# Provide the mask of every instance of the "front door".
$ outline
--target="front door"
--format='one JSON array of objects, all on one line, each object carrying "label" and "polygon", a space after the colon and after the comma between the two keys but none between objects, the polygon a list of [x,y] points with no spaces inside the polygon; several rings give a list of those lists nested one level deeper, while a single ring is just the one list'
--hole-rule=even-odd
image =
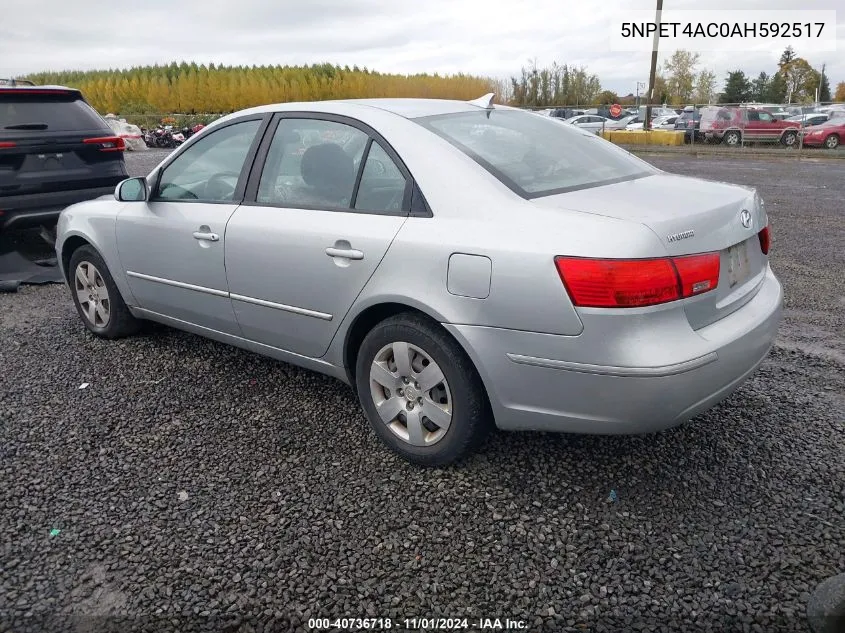
[{"label": "front door", "polygon": [[156,313],[229,334],[240,335],[228,295],[224,258],[227,223],[242,198],[248,171],[247,157],[255,153],[262,118],[253,118],[232,123],[207,133],[182,151],[153,178],[149,201],[127,203],[117,217],[116,234],[119,256],[133,294],[141,307]]},{"label": "front door", "polygon": [[316,115],[323,118],[281,118],[273,135],[256,190],[233,215],[227,228],[226,269],[232,303],[244,338],[303,356],[320,357],[325,353],[339,325],[380,262],[409,213],[411,181],[383,140],[373,140],[363,126],[339,117]]}]

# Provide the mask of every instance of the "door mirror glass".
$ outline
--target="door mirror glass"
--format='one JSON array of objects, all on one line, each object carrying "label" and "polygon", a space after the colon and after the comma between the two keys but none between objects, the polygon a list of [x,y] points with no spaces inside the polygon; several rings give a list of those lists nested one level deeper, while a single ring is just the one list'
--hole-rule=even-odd
[{"label": "door mirror glass", "polygon": [[116,199],[120,201],[143,201],[147,199],[147,187],[145,178],[130,178],[119,183],[116,189],[115,194]]}]

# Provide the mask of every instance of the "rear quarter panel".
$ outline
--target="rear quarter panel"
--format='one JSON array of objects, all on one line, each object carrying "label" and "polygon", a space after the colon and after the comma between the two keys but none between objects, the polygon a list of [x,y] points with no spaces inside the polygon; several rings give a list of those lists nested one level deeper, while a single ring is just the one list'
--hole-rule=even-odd
[{"label": "rear quarter panel", "polygon": [[[410,217],[399,231],[382,262],[345,317],[325,358],[340,365],[347,330],[361,312],[378,303],[396,302],[412,306],[443,323],[475,325],[574,336],[580,335],[583,326],[566,292],[553,261],[556,255],[607,257],[634,257],[666,251],[653,232],[642,224],[559,208],[543,208],[520,197],[456,148],[415,123],[395,116],[381,125],[371,122],[388,140],[406,164],[432,208],[433,217]],[[483,299],[452,295],[447,288],[449,257],[456,253],[485,256],[492,261],[489,295]]]}]

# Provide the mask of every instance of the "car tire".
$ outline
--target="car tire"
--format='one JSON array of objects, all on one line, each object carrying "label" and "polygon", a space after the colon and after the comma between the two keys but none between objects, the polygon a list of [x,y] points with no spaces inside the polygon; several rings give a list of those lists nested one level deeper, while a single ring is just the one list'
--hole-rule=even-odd
[{"label": "car tire", "polygon": [[731,130],[725,133],[723,137],[723,141],[725,145],[733,147],[737,146],[741,144],[742,138],[740,132]]},{"label": "car tire", "polygon": [[121,338],[136,333],[140,327],[140,321],[130,313],[101,255],[89,244],[75,250],[71,256],[67,272],[69,286],[75,306],[83,323],[90,332],[99,337],[109,339]]},{"label": "car tire", "polygon": [[781,143],[785,146],[790,148],[795,147],[797,143],[798,136],[796,131],[789,131],[784,133],[781,139]]},{"label": "car tire", "polygon": [[831,150],[835,149],[839,146],[840,142],[839,136],[835,134],[831,134],[824,140],[824,147]]},{"label": "car tire", "polygon": [[422,315],[403,313],[380,322],[364,338],[357,357],[355,379],[359,400],[376,435],[392,450],[405,460],[422,466],[444,466],[457,462],[478,448],[492,427],[492,417],[482,382],[471,360],[460,346],[443,328]]}]

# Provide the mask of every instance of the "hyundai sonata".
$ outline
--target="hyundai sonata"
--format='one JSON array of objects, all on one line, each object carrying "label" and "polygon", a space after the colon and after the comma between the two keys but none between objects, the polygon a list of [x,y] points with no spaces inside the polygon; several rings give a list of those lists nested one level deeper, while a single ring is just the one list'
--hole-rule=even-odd
[{"label": "hyundai sonata", "polygon": [[69,206],[60,216],[56,250],[83,325],[98,337],[115,338],[134,333],[142,320],[152,320],[333,376],[352,385],[377,436],[405,459],[430,466],[450,463],[469,453],[491,428],[606,434],[649,432],[677,425],[725,399],[756,369],[770,349],[781,317],[782,288],[769,266],[770,231],[764,203],[753,189],[668,174],[587,131],[497,104],[489,94],[475,101],[380,99],[268,105],[233,113],[207,127],[162,161],[147,177],[127,179],[110,196]]}]

